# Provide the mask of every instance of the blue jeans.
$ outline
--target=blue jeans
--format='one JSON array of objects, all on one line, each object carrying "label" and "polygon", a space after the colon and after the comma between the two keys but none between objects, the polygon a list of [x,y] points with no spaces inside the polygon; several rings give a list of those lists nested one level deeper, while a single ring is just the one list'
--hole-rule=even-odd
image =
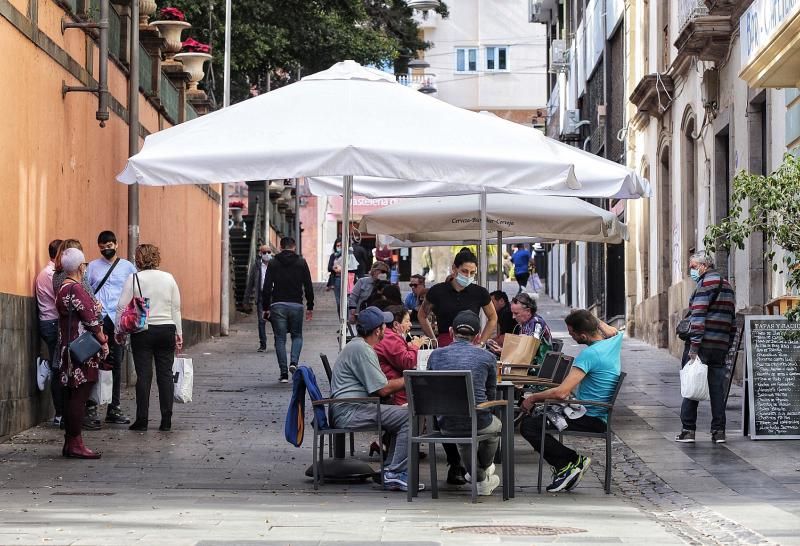
[{"label": "blue jeans", "polygon": [[266,334],[266,321],[263,317],[263,306],[260,298],[256,301],[257,309],[258,327],[259,343],[261,348],[266,348],[267,339]]},{"label": "blue jeans", "polygon": [[[724,354],[708,355],[701,349],[699,356],[702,362],[708,365],[707,373],[712,417],[710,431],[725,431],[726,425],[726,403],[725,399],[726,371],[724,363]],[[680,415],[683,429],[696,431],[698,401],[683,398]],[[688,362],[689,343],[686,343],[681,365],[682,369]]]},{"label": "blue jeans", "polygon": [[58,375],[58,371],[60,363],[57,353],[58,331],[58,319],[53,320],[39,321],[39,333],[41,338],[47,346],[48,350],[48,357],[50,360],[50,366],[53,371],[53,375],[50,382],[52,399],[55,411],[55,415],[59,416],[63,415],[64,405],[64,388]]},{"label": "blue jeans", "polygon": [[273,330],[275,341],[275,350],[281,374],[288,373],[286,349],[286,339],[287,333],[291,334],[292,341],[291,346],[291,363],[298,363],[303,344],[302,331],[304,316],[304,308],[300,305],[290,305],[278,303],[270,306],[270,320]]}]

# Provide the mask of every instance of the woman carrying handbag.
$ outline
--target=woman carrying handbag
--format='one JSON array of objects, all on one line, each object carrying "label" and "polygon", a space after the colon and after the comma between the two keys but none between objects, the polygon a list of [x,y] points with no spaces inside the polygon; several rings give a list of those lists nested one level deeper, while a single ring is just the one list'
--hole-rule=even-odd
[{"label": "woman carrying handbag", "polygon": [[56,305],[59,315],[60,342],[60,379],[65,388],[67,401],[65,405],[65,443],[61,453],[66,457],[93,459],[100,458],[100,454],[89,449],[84,445],[81,433],[86,402],[99,376],[99,368],[104,366],[102,360],[109,354],[107,339],[103,332],[101,319],[92,297],[81,284],[87,266],[83,252],[76,248],[68,248],[62,252],[61,265],[67,275],[58,292]]},{"label": "woman carrying handbag", "polygon": [[151,244],[140,244],[135,251],[135,264],[139,272],[129,277],[124,284],[118,304],[118,318],[126,313],[126,308],[135,296],[142,299],[149,304],[145,328],[130,334],[131,348],[137,377],[136,388],[136,420],[128,429],[141,432],[148,430],[150,394],[154,364],[161,414],[160,431],[170,431],[174,397],[174,387],[172,369],[176,349],[180,350],[183,345],[179,291],[176,281],[170,273],[159,270],[161,259],[159,248]]}]

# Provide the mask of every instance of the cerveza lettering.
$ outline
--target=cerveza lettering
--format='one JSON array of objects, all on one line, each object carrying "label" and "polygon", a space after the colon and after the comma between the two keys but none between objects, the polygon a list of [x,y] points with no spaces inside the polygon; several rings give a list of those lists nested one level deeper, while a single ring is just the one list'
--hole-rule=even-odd
[{"label": "cerveza lettering", "polygon": [[[450,223],[457,224],[480,224],[480,218],[476,217],[472,217],[470,218],[452,218]],[[513,227],[515,224],[515,222],[511,220],[501,220],[487,218],[487,224],[489,224],[507,227]]]}]

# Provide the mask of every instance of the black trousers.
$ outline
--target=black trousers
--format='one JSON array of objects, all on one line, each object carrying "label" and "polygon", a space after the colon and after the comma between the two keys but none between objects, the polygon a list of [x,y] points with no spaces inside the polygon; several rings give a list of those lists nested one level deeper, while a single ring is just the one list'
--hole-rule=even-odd
[{"label": "black trousers", "polygon": [[107,314],[103,322],[103,329],[104,333],[108,338],[109,354],[107,361],[113,365],[112,372],[113,383],[112,394],[112,400],[109,408],[113,407],[117,409],[120,405],[120,397],[122,377],[122,363],[124,359],[124,346],[119,345],[114,338],[114,323]]},{"label": "black trousers", "polygon": [[[558,470],[562,469],[568,464],[578,462],[578,453],[563,445],[549,433],[545,437],[545,449],[544,458],[547,463]],[[542,416],[527,416],[522,419],[520,426],[521,435],[528,441],[537,452],[540,448],[542,425]],[[605,432],[607,423],[598,418],[585,415],[579,418],[568,420],[568,429],[587,432]]]},{"label": "black trousers", "polygon": [[174,385],[172,373],[172,368],[175,352],[175,341],[176,327],[172,325],[151,325],[145,331],[131,335],[131,345],[135,369],[137,374],[136,391],[136,422],[147,422],[149,413],[149,404],[154,362],[161,414],[162,419],[172,417],[174,397]]}]

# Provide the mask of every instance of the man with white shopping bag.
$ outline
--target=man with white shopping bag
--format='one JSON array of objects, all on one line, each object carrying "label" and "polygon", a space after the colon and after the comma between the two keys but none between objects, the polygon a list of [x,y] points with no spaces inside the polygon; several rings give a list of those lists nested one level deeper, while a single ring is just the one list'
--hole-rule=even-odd
[{"label": "man with white shopping bag", "polygon": [[[725,411],[725,361],[735,329],[735,294],[728,281],[715,271],[712,257],[703,252],[692,255],[689,262],[690,276],[697,284],[695,289],[689,300],[688,332],[684,332],[679,324],[678,336],[685,340],[685,345],[681,368],[698,359],[707,366],[708,391],[712,410],[711,432],[712,442],[722,443],[726,442],[725,433],[726,418]],[[698,400],[684,397],[681,407],[682,430],[675,438],[676,442],[689,443],[695,442]]]}]

